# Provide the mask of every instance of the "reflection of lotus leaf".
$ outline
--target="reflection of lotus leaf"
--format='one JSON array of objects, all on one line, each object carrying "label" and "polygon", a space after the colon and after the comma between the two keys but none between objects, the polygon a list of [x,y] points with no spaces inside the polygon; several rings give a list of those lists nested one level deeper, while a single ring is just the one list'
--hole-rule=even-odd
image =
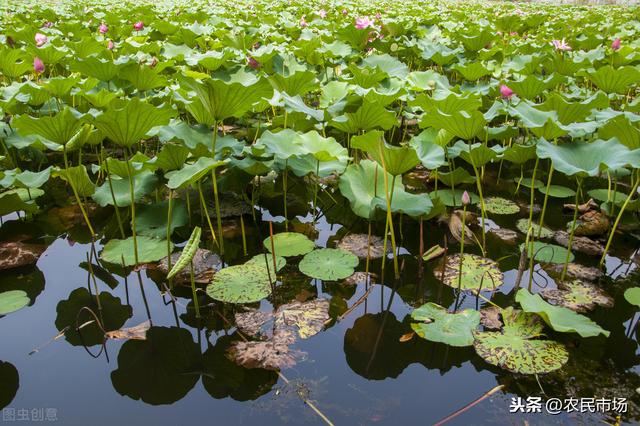
[{"label": "reflection of lotus leaf", "polygon": [[360,258],[365,259],[368,257],[371,259],[381,258],[384,254],[384,241],[381,237],[373,235],[369,236],[368,234],[349,234],[342,238],[338,244],[337,247],[352,253]]},{"label": "reflection of lotus leaf", "polygon": [[247,369],[238,365],[229,359],[226,354],[230,346],[236,339],[232,336],[223,335],[217,339],[215,346],[210,346],[202,356],[203,368],[202,382],[205,389],[213,398],[220,399],[230,397],[238,401],[254,400],[270,391],[277,381],[277,373],[262,369]]},{"label": "reflection of lotus leaf", "polygon": [[542,334],[543,326],[536,315],[526,313],[509,307],[503,310],[502,314],[504,325],[502,332],[479,332],[475,334],[474,346],[478,354],[487,362],[515,373],[526,374],[534,374],[547,373],[561,368],[568,360],[568,354],[563,345],[557,342],[546,340],[532,340]]},{"label": "reflection of lotus leaf", "polygon": [[147,340],[129,340],[123,344],[118,355],[118,368],[111,373],[112,383],[117,392],[136,400],[141,400],[150,405],[170,404],[181,399],[194,387],[199,377],[197,373],[200,356],[199,346],[194,343],[192,335],[188,330],[174,327],[152,327],[147,333]]},{"label": "reflection of lotus leaf", "polygon": [[[104,339],[104,334],[100,328],[94,323],[84,326],[81,331],[82,339],[76,329],[76,320],[78,313],[83,307],[88,307],[98,315],[98,308],[95,295],[90,294],[86,287],[81,287],[72,291],[67,300],[63,300],[59,302],[56,308],[57,314],[55,324],[58,330],[62,330],[66,327],[69,327],[65,333],[66,340],[72,345],[77,346],[84,344],[90,346],[101,344]],[[132,310],[131,306],[121,304],[120,298],[116,297],[107,292],[101,292],[99,296],[100,302],[102,309],[102,317],[103,325],[106,331],[116,330],[120,329],[132,314]],[[80,314],[79,321],[80,324],[95,319],[87,312]]]},{"label": "reflection of lotus leaf", "polygon": [[[503,274],[495,261],[472,254],[465,253],[463,256],[461,278],[459,280],[460,254],[447,256],[443,280],[444,284],[454,288],[458,288],[459,282],[462,290],[494,290],[503,284],[504,280]],[[436,272],[436,277],[440,277],[440,272]]]},{"label": "reflection of lotus leaf", "polygon": [[303,357],[304,353],[289,347],[295,342],[295,337],[292,331],[286,330],[277,330],[270,339],[262,341],[237,341],[232,344],[228,351],[228,356],[239,365],[252,369],[257,368],[271,370],[278,370],[290,367],[295,365],[299,359]]},{"label": "reflection of lotus leaf", "polygon": [[473,344],[474,340],[472,333],[480,323],[480,313],[472,309],[466,309],[460,312],[454,313],[448,313],[446,309],[436,304],[429,302],[416,309],[411,313],[411,317],[420,323],[412,323],[413,330],[421,337],[431,341],[444,343],[453,346],[469,346]]},{"label": "reflection of lotus leaf", "polygon": [[[537,237],[540,233],[539,238],[551,238],[554,236],[554,232],[548,228],[543,226],[541,229],[540,225],[532,222],[531,224],[532,230],[533,235]],[[516,228],[524,234],[527,234],[529,222],[528,219],[522,218],[524,219],[519,219],[516,223]]]},{"label": "reflection of lotus leaf", "polygon": [[541,296],[549,302],[556,305],[565,307],[577,312],[584,312],[592,310],[597,306],[609,307],[613,307],[613,299],[595,285],[586,283],[579,280],[575,280],[571,282],[558,282],[558,289],[545,289],[540,292]]},{"label": "reflection of lotus leaf", "polygon": [[[120,266],[124,257],[124,266],[135,266],[135,259],[133,237],[122,240],[111,240],[105,245],[101,255],[103,261]],[[160,260],[167,255],[167,241],[144,236],[137,236],[138,258],[140,263],[152,263]],[[171,250],[174,245],[170,242]]]},{"label": "reflection of lotus leaf", "polygon": [[520,208],[515,202],[499,197],[489,197],[485,199],[485,209],[490,213],[501,215],[508,215],[515,214],[520,212]]},{"label": "reflection of lotus leaf", "polygon": [[[273,235],[273,245],[275,250],[275,254],[279,256],[288,257],[304,255],[310,252],[315,248],[315,244],[310,240],[304,234],[291,232],[284,232]],[[272,244],[271,237],[267,237],[263,243],[264,247],[270,252],[272,251]]]},{"label": "reflection of lotus leaf", "polygon": [[13,290],[0,293],[0,316],[8,314],[19,310],[23,308],[29,304],[30,300],[26,292],[19,290]]},{"label": "reflection of lotus leaf", "polygon": [[[544,263],[565,263],[568,251],[566,248],[553,244],[549,244],[538,241],[534,241],[532,249],[531,244],[527,244],[527,250],[528,256],[533,255],[535,260]],[[573,261],[574,257],[573,253],[569,253],[569,262]],[[520,244],[520,251],[523,252],[525,243]]]},{"label": "reflection of lotus leaf", "polygon": [[14,398],[19,388],[19,375],[17,370],[11,363],[0,361],[0,383],[3,383],[0,387],[0,410],[10,404]]},{"label": "reflection of lotus leaf", "polygon": [[211,284],[209,284],[206,290],[208,295],[215,300],[232,303],[251,303],[259,301],[268,296],[271,292],[271,285],[269,281],[269,276],[267,268],[261,265],[248,263],[246,264],[230,266],[222,269],[215,274]]},{"label": "reflection of lotus leaf", "polygon": [[354,269],[359,263],[358,257],[347,251],[340,249],[323,248],[310,252],[303,258],[299,264],[300,271],[313,278],[321,279],[327,281],[333,281],[346,278],[354,273]]},{"label": "reflection of lotus leaf", "polygon": [[516,300],[521,306],[524,311],[537,314],[544,319],[547,324],[556,331],[561,332],[573,332],[577,333],[582,337],[590,337],[602,334],[608,337],[610,332],[603,329],[596,323],[587,317],[579,314],[567,308],[552,305],[546,302],[537,294],[531,294],[527,289],[521,288],[516,295]]}]

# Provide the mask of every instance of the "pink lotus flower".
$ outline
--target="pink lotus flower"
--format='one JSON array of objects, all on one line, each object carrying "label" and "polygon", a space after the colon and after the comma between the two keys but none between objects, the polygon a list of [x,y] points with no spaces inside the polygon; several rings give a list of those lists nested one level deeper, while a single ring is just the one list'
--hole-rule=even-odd
[{"label": "pink lotus flower", "polygon": [[137,21],[133,26],[133,27],[136,31],[140,31],[144,29],[144,23],[141,21]]},{"label": "pink lotus flower", "polygon": [[53,26],[53,22],[49,21],[48,21],[43,24],[43,28],[51,28]]},{"label": "pink lotus flower", "polygon": [[105,23],[101,23],[100,27],[99,25],[99,30],[100,34],[106,34],[108,31],[108,27]]},{"label": "pink lotus flower", "polygon": [[324,19],[327,15],[327,14],[326,10],[322,9],[319,11],[318,12],[318,16],[319,14],[320,18]]},{"label": "pink lotus flower", "polygon": [[45,71],[45,66],[43,62],[40,58],[36,57],[34,57],[34,70],[36,74],[40,74]]},{"label": "pink lotus flower", "polygon": [[113,50],[115,46],[112,40],[109,40],[107,44],[107,48],[110,50]]},{"label": "pink lotus flower", "polygon": [[346,16],[348,14],[348,10],[347,9],[343,9],[341,12],[343,16]]},{"label": "pink lotus flower", "polygon": [[306,20],[304,15],[300,18],[299,25],[302,28],[304,28],[308,26],[308,24]]},{"label": "pink lotus flower", "polygon": [[505,99],[510,99],[515,93],[513,90],[506,85],[502,85],[500,86],[500,90],[501,96]]},{"label": "pink lotus flower", "polygon": [[379,12],[377,12],[375,16],[376,21],[377,20],[380,20],[381,18],[381,13]]},{"label": "pink lotus flower", "polygon": [[552,44],[555,49],[559,51],[570,51],[572,50],[571,46],[567,43],[566,43],[564,38],[561,40],[552,40],[551,44]]},{"label": "pink lotus flower", "polygon": [[621,39],[619,38],[617,38],[612,42],[611,47],[613,51],[618,51],[621,47]]},{"label": "pink lotus flower", "polygon": [[48,39],[46,35],[40,33],[36,33],[35,36],[36,47],[40,47],[47,43]]},{"label": "pink lotus flower", "polygon": [[465,206],[469,204],[470,204],[471,200],[470,201],[470,196],[466,190],[465,190],[461,197],[461,201],[464,207]]},{"label": "pink lotus flower", "polygon": [[369,27],[373,27],[374,23],[368,16],[364,16],[366,17],[362,17],[356,18],[355,23],[355,28],[360,30],[361,29],[365,29]]},{"label": "pink lotus flower", "polygon": [[248,57],[247,62],[249,67],[253,68],[251,69],[256,69],[260,68],[260,64],[256,59],[252,57]]}]

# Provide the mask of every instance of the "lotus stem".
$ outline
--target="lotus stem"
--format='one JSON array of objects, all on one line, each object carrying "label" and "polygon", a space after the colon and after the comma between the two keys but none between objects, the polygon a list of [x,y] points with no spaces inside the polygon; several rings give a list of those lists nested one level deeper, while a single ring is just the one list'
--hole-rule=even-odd
[{"label": "lotus stem", "polygon": [[485,216],[486,216],[485,210],[485,206],[482,188],[482,185],[479,173],[477,167],[472,163],[473,169],[476,176],[476,185],[479,193],[481,208],[481,220],[482,242],[482,250],[484,254],[486,246]]},{"label": "lotus stem", "polygon": [[576,192],[575,200],[575,204],[573,218],[568,242],[567,253],[563,268],[560,279],[561,282],[564,281],[566,274],[570,257],[573,240],[575,232],[577,218],[579,207],[579,197],[581,189],[582,182],[582,178],[578,177],[577,180],[578,184]]},{"label": "lotus stem", "polygon": [[246,235],[244,221],[242,214],[240,217],[241,230],[243,247],[243,252],[244,256],[247,256],[248,252],[247,253],[247,248]]},{"label": "lotus stem", "polygon": [[[96,235],[93,227],[92,226],[81,199],[74,184],[70,178],[69,178],[68,182],[71,188],[77,203],[80,209],[86,224],[91,234],[92,242],[95,235]],[[68,165],[66,151],[66,145],[63,145],[63,153],[65,164],[65,170],[68,170]],[[25,216],[26,218],[26,211]]]},{"label": "lotus stem", "polygon": [[314,191],[313,208],[314,222],[315,222],[317,214],[317,197],[319,182],[318,183],[319,175],[319,169],[320,161],[321,160],[317,159],[316,172],[316,178],[314,187]]},{"label": "lotus stem", "polygon": [[139,262],[138,247],[137,242],[136,221],[135,198],[134,192],[133,175],[131,169],[130,161],[128,158],[126,161],[127,168],[127,172],[129,181],[130,197],[131,203],[132,223],[131,221],[132,228],[132,232],[134,248],[134,258],[137,266]]},{"label": "lotus stem", "polygon": [[191,259],[190,264],[190,280],[192,292],[194,303],[196,315],[196,318],[201,318],[198,299],[196,290],[195,281],[193,262]]},{"label": "lotus stem", "polygon": [[640,183],[640,172],[638,172],[638,176],[635,181],[632,188],[620,209],[617,215],[613,225],[610,232],[603,254],[599,263],[600,268],[603,266],[612,241],[620,221],[625,210],[631,199],[636,192]]},{"label": "lotus stem", "polygon": [[[219,246],[220,250],[220,254],[224,255],[224,237],[222,233],[222,221],[221,217],[218,191],[217,184],[216,170],[214,168],[211,173],[213,184],[214,201],[215,205],[218,234],[220,237]],[[215,152],[217,136],[218,128],[218,123],[219,122],[215,121],[214,126],[213,136],[213,140],[212,144],[213,148],[212,157],[215,158]]]},{"label": "lotus stem", "polygon": [[201,208],[204,212],[209,228],[214,243],[218,244],[218,243],[211,220],[206,204],[201,187],[201,183],[202,182],[198,181],[198,186],[199,196],[201,204]]},{"label": "lotus stem", "polygon": [[[462,227],[461,233],[460,248],[460,255],[458,281],[458,298],[460,293],[461,287],[462,275],[462,271],[464,255],[465,228],[466,227],[465,223],[466,219],[467,204],[463,203]],[[457,299],[456,301],[456,308],[457,306]],[[446,265],[443,266],[446,268]]]},{"label": "lotus stem", "polygon": [[277,265],[275,248],[274,239],[273,226],[273,222],[269,221],[270,243],[271,247],[272,259],[274,270],[274,278],[278,279],[277,278]]},{"label": "lotus stem", "polygon": [[[171,188],[169,191],[168,205],[167,224],[166,230],[167,250],[167,271],[171,271],[172,267],[171,254],[171,233],[172,211],[173,204],[172,202],[173,196],[173,192]],[[169,282],[170,289],[172,287],[172,280],[170,277]]]},{"label": "lotus stem", "polygon": [[116,200],[111,177],[107,159],[104,162],[106,168],[107,176],[107,180],[112,200],[114,207],[116,218],[122,239],[125,239],[125,234],[124,229],[121,218],[118,205]]},{"label": "lotus stem", "polygon": [[283,173],[283,194],[284,212],[285,226],[285,230],[288,231],[288,218],[287,205],[288,173],[288,160],[285,160],[285,165]]},{"label": "lotus stem", "polygon": [[[395,185],[396,176],[392,176],[392,183],[391,194],[389,191],[388,175],[385,162],[382,153],[382,149],[379,145],[380,156],[384,172],[385,195],[387,207],[387,211],[385,229],[385,237],[384,252],[386,257],[387,228],[390,230],[392,248],[393,252],[393,256],[394,270],[396,279],[399,279],[399,267],[397,257],[397,253],[394,228],[393,225],[392,214],[391,210],[393,193]],[[384,271],[384,266],[385,262],[383,260],[382,271]]]},{"label": "lotus stem", "polygon": [[552,162],[549,167],[548,177],[547,182],[545,194],[543,204],[539,221],[539,226],[538,233],[537,237],[540,238],[544,221],[545,214],[548,201],[550,187],[554,170]]}]

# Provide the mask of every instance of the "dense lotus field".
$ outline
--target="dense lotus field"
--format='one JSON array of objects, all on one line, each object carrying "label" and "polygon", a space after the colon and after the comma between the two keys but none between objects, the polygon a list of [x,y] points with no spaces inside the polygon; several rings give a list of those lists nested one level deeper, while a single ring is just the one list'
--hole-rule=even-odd
[{"label": "dense lotus field", "polygon": [[[59,404],[59,418],[77,424],[93,422],[51,395],[70,393],[77,401],[96,391],[96,397],[79,405],[109,411],[110,421],[129,423],[135,411],[184,400],[192,422],[205,419],[199,394],[255,403],[225,405],[229,423],[283,422],[338,423],[496,422],[508,415],[511,398],[617,398],[626,402],[578,414],[585,422],[633,423],[640,418],[638,334],[640,239],[640,100],[640,11],[635,7],[590,7],[508,3],[347,1],[69,2],[2,2],[0,14],[0,407],[10,409]],[[554,418],[519,411],[511,418],[517,423],[575,422],[569,410]],[[173,421],[167,411],[145,411],[160,424]],[[74,385],[55,376],[56,371],[86,377]],[[34,374],[33,365],[50,376],[46,381]]]}]

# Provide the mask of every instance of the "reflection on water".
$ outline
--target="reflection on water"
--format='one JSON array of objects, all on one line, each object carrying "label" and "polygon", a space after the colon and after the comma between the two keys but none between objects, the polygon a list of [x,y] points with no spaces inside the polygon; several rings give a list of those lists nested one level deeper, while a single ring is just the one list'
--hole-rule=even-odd
[{"label": "reflection on water", "polygon": [[[36,265],[0,273],[0,290],[23,289],[32,301],[30,306],[0,319],[0,407],[30,408],[55,407],[63,424],[130,424],[133,418],[156,424],[183,424],[212,418],[223,424],[321,423],[318,416],[303,400],[309,401],[336,424],[365,424],[432,423],[445,417],[500,383],[504,390],[454,419],[453,424],[490,424],[505,421],[511,396],[584,397],[628,397],[630,411],[624,420],[630,423],[640,420],[638,331],[634,321],[635,310],[623,300],[622,292],[638,278],[631,275],[628,281],[604,281],[604,286],[615,301],[615,309],[598,309],[590,317],[611,333],[611,337],[579,339],[569,334],[553,334],[552,338],[563,342],[570,351],[569,363],[559,371],[537,377],[513,375],[483,362],[472,348],[455,348],[414,337],[408,340],[411,310],[430,300],[446,306],[481,308],[485,303],[473,295],[457,295],[453,289],[442,285],[435,275],[435,264],[419,262],[410,253],[418,252],[418,224],[405,218],[398,232],[402,278],[396,282],[388,271],[383,280],[378,260],[370,265],[377,278],[352,284],[316,281],[301,274],[295,265],[286,266],[273,298],[251,305],[268,311],[295,300],[302,302],[320,297],[329,299],[332,320],[319,335],[295,342],[295,349],[307,354],[297,365],[280,372],[240,367],[229,358],[228,349],[242,338],[234,326],[235,306],[212,301],[200,290],[197,295],[202,317],[197,319],[190,287],[176,287],[169,297],[161,276],[152,271],[124,269],[99,263],[100,244],[92,248],[86,231],[72,214],[59,211],[29,223],[5,217],[0,230],[3,240],[15,237],[50,245]],[[306,215],[308,207],[292,185],[287,213],[301,215],[288,226],[313,238],[319,246],[331,246],[349,232],[367,232],[367,224],[356,218],[340,196],[330,199],[321,193],[319,203],[325,211],[315,226]],[[506,283],[491,299],[501,306],[511,305],[518,258],[514,248],[489,237],[489,254],[505,273]],[[262,237],[270,232],[265,221],[248,228],[247,254],[245,258],[239,234],[225,242],[227,264],[237,264],[262,251]],[[150,319],[152,325],[145,340],[107,341],[92,315],[98,316],[106,331],[134,326]],[[636,249],[626,239],[610,256],[608,270],[624,276],[634,273],[632,262],[622,263],[616,256],[630,255]],[[276,232],[282,229],[282,199],[266,198],[261,211],[263,220],[276,220]],[[541,414],[509,418],[512,423],[575,423],[576,417],[562,415],[548,418]],[[431,222],[424,227],[425,247],[443,243],[444,229]],[[533,288],[554,287],[553,278],[537,267]],[[107,233],[114,225],[108,212],[98,211],[95,220]],[[514,219],[498,219],[499,226],[513,228]],[[551,217],[548,225],[558,227],[567,220]],[[587,422],[599,422],[600,415],[580,415]],[[383,234],[382,223],[373,223],[374,234]],[[587,265],[592,260],[579,256]],[[357,270],[366,269],[363,261]]]}]

